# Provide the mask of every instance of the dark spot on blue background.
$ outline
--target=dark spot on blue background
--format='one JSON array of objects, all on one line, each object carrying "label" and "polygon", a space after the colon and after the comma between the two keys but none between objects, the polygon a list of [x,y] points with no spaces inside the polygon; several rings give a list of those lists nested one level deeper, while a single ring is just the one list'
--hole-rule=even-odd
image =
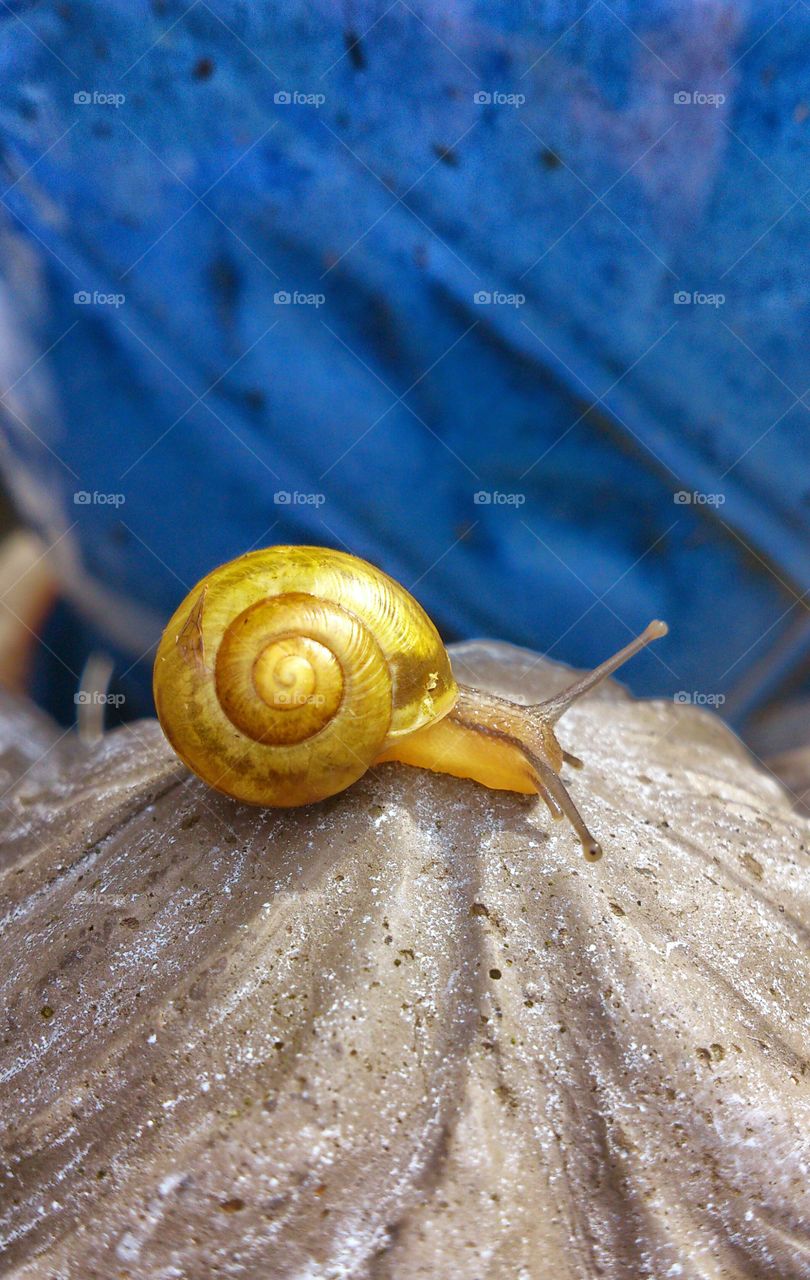
[{"label": "dark spot on blue background", "polygon": [[232,322],[240,293],[240,277],[235,267],[230,259],[223,254],[213,259],[210,270],[210,275],[214,296],[214,300],[223,325],[230,326]]},{"label": "dark spot on blue background", "polygon": [[364,52],[358,36],[352,31],[346,31],[344,34],[344,39],[349,59],[353,67],[357,70],[363,70],[366,66],[366,61]]},{"label": "dark spot on blue background", "polygon": [[260,388],[249,388],[244,393],[244,399],[249,409],[256,412],[260,412],[265,408],[266,402],[266,395]]},{"label": "dark spot on blue background", "polygon": [[439,160],[443,163],[451,167],[458,167],[459,162],[457,155],[452,148],[439,144],[433,144],[432,150]]}]

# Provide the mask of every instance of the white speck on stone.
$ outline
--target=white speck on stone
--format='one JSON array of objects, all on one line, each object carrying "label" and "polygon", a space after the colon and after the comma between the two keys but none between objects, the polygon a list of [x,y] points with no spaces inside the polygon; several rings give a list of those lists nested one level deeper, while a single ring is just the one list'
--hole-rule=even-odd
[{"label": "white speck on stone", "polygon": [[132,1262],[138,1259],[140,1252],[140,1243],[132,1232],[126,1232],[119,1241],[116,1247],[116,1255],[123,1261],[128,1262]]}]

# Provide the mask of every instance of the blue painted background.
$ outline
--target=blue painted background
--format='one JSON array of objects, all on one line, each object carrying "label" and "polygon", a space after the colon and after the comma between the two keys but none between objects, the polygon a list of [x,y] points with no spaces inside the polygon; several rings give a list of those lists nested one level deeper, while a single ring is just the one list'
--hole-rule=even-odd
[{"label": "blue painted background", "polygon": [[[318,3],[69,1],[7,4],[0,12],[0,376],[5,475],[22,514],[55,548],[65,599],[49,625],[33,680],[38,697],[67,717],[80,664],[93,646],[112,650],[130,714],[148,709],[149,650],[178,599],[211,566],[258,544],[282,541],[330,543],[373,559],[414,590],[449,639],[485,634],[512,639],[581,666],[595,662],[654,616],[668,617],[675,633],[626,672],[638,692],[723,692],[736,719],[804,673],[808,657],[808,271],[809,12],[805,5],[669,1],[581,4],[443,0]],[[320,304],[276,301],[279,291],[322,297]],[[717,302],[676,302],[680,292]],[[476,302],[481,291],[513,301]],[[676,102],[678,92],[716,99]]]}]

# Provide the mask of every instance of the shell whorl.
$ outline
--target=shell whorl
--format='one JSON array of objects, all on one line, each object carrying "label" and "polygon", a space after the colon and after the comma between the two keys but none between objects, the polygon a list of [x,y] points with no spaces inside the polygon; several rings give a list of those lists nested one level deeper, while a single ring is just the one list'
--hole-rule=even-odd
[{"label": "shell whorl", "polygon": [[[267,744],[298,744],[321,732],[334,718],[343,703],[347,680],[346,672],[375,663],[385,665],[380,651],[365,627],[338,606],[299,592],[258,601],[241,612],[226,629],[215,658],[215,682],[218,700],[229,720],[252,740]],[[354,683],[354,696],[367,692]]]},{"label": "shell whorl", "polygon": [[447,711],[457,696],[446,654],[436,631],[414,600],[383,573],[353,557],[319,548],[271,548],[235,560],[208,575],[180,606],[163,635],[155,665],[155,701],[163,729],[179,756],[210,785],[251,803],[285,806],[307,803],[337,793],[362,776],[390,740]]}]

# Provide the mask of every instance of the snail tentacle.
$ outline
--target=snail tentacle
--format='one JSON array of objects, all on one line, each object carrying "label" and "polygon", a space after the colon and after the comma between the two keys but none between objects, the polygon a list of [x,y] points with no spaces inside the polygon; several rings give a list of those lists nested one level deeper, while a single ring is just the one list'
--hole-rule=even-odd
[{"label": "snail tentacle", "polygon": [[387,749],[382,760],[396,760],[437,771],[473,779],[491,788],[538,795],[545,803],[554,818],[565,815],[579,837],[586,857],[595,862],[602,852],[559,775],[564,763],[581,769],[584,762],[562,748],[553,729],[558,719],[576,702],[651,641],[667,633],[666,623],[652,622],[637,638],[595,669],[543,703],[524,706],[476,688],[460,685],[458,702],[448,716]]}]

